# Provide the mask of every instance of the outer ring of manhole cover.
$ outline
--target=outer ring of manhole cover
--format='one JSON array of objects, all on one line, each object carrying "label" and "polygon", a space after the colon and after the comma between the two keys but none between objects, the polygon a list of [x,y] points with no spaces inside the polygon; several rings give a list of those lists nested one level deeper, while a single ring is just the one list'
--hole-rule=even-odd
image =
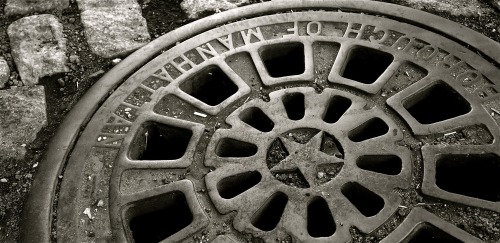
[{"label": "outer ring of manhole cover", "polygon": [[[104,76],[72,110],[56,135],[38,171],[23,216],[21,242],[49,242],[53,231],[58,241],[170,241],[225,242],[262,239],[266,241],[345,241],[369,238],[392,242],[427,237],[468,242],[481,242],[474,233],[456,227],[456,214],[434,215],[445,209],[462,213],[463,205],[473,207],[486,221],[500,214],[500,194],[494,183],[498,184],[500,156],[498,141],[500,58],[498,43],[454,23],[426,13],[385,3],[358,1],[295,1],[257,4],[206,18],[165,35],[133,54]],[[489,234],[487,241],[499,240],[499,235]],[[427,211],[420,209],[422,205],[433,205]]]}]

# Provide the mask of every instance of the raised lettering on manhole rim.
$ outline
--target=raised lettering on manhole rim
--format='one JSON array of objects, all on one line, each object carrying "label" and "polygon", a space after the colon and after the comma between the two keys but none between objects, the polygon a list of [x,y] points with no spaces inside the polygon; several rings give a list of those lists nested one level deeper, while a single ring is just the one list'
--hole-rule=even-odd
[{"label": "raised lettering on manhole rim", "polygon": [[[499,151],[500,69],[493,59],[483,58],[457,40],[407,22],[403,17],[382,16],[351,8],[341,11],[335,3],[325,3],[322,10],[315,8],[320,3],[304,2],[302,7],[289,12],[278,11],[229,23],[203,32],[162,52],[125,80],[107,99],[92,117],[69,155],[57,200],[56,241],[165,242],[244,242],[248,241],[281,242],[401,242],[438,240],[437,242],[494,242],[500,239],[498,220],[500,209],[500,155]],[[486,223],[478,230],[471,230],[468,224],[480,217]],[[271,5],[264,4],[249,8],[258,13]]]}]

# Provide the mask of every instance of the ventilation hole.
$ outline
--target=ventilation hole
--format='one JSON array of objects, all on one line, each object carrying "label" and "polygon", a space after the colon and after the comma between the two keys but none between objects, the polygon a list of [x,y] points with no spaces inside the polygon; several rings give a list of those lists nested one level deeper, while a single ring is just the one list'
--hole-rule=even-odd
[{"label": "ventilation hole", "polygon": [[338,96],[334,96],[330,101],[328,105],[328,107],[325,114],[324,115],[323,120],[328,123],[334,123],[338,121],[344,113],[348,110],[352,103],[353,102],[349,99],[344,97]]},{"label": "ventilation hole", "polygon": [[365,47],[356,47],[349,51],[347,58],[347,62],[343,71],[341,75],[342,77],[366,84],[370,84],[374,83],[393,61],[393,57],[391,54],[374,49]]},{"label": "ventilation hole", "polygon": [[267,70],[270,76],[275,78],[294,75],[298,75],[304,73],[305,69],[305,64],[304,47],[302,43],[289,43],[283,44],[270,45],[263,47],[260,52],[260,55]]},{"label": "ventilation hole", "polygon": [[185,153],[192,135],[192,131],[188,129],[152,122],[146,122],[138,132],[130,146],[130,158],[134,160],[173,160],[181,158]]},{"label": "ventilation hole", "polygon": [[242,173],[225,178],[218,182],[217,186],[217,190],[218,190],[221,197],[226,199],[230,199],[235,197],[246,191],[259,183],[262,177],[261,174],[256,171],[251,171],[253,172],[248,172]]},{"label": "ventilation hole", "polygon": [[239,117],[244,122],[260,131],[264,132],[268,132],[272,130],[274,127],[274,122],[260,109],[256,107],[252,107],[242,111]]},{"label": "ventilation hole", "polygon": [[307,228],[308,232],[311,237],[328,237],[334,234],[336,230],[336,225],[327,202],[323,198],[319,197],[315,197],[309,204],[307,210]]},{"label": "ventilation hole", "polygon": [[304,176],[300,171],[301,170],[295,169],[297,170],[285,171],[273,171],[272,174],[276,179],[287,185],[292,187],[303,188],[309,188],[310,186],[308,182]]},{"label": "ventilation hole", "polygon": [[223,138],[218,142],[215,153],[220,157],[249,157],[255,155],[257,152],[257,146],[253,144],[246,142],[241,141],[230,138]]},{"label": "ventilation hole", "polygon": [[401,243],[465,243],[462,241],[457,239],[445,232],[440,229],[429,223],[419,223],[415,228]]},{"label": "ventilation hole", "polygon": [[264,231],[271,231],[276,227],[279,222],[281,218],[285,208],[288,201],[288,197],[282,192],[275,193],[270,199],[266,200],[268,201],[252,216],[251,223],[257,228]]},{"label": "ventilation hole", "polygon": [[219,104],[237,92],[238,88],[228,76],[219,68],[215,66],[209,66],[196,74],[192,77],[185,81],[180,84],[180,89],[188,94],[205,103],[211,106],[214,106]]},{"label": "ventilation hole", "polygon": [[344,151],[342,147],[338,141],[331,135],[325,132],[323,136],[322,145],[321,143],[320,151],[321,151],[329,155],[334,156],[338,158],[344,158]]},{"label": "ventilation hole", "polygon": [[305,111],[304,94],[300,93],[292,93],[285,95],[283,98],[283,103],[287,113],[289,119],[294,120],[299,120],[303,118],[305,113]]},{"label": "ventilation hole", "polygon": [[445,155],[438,159],[436,166],[436,183],[439,188],[450,192],[472,197],[495,202],[500,202],[500,187],[491,185],[500,185],[500,157],[494,154],[476,154],[474,155]]},{"label": "ventilation hole", "polygon": [[349,132],[348,136],[351,141],[355,142],[359,142],[380,136],[384,135],[385,134],[389,131],[389,127],[388,126],[384,121],[379,118],[372,118],[366,122]]},{"label": "ventilation hole", "polygon": [[397,175],[401,172],[402,168],[402,160],[398,156],[392,155],[366,155],[358,158],[357,162],[357,166],[361,169],[371,171],[388,175]]},{"label": "ventilation hole", "polygon": [[461,96],[448,85],[440,81],[439,83],[416,94],[411,97],[405,102],[404,106],[413,117],[421,124],[430,124],[442,121],[466,114],[471,110],[470,104]]},{"label": "ventilation hole", "polygon": [[384,201],[381,197],[359,184],[355,182],[348,182],[342,186],[341,192],[364,216],[369,217],[374,216],[382,210],[384,206]]},{"label": "ventilation hole", "polygon": [[193,220],[193,216],[185,196],[182,192],[176,191],[152,199],[148,199],[128,209],[126,215],[129,220],[129,228],[135,242],[147,243],[152,242],[159,242],[173,235],[189,225],[190,225]]}]

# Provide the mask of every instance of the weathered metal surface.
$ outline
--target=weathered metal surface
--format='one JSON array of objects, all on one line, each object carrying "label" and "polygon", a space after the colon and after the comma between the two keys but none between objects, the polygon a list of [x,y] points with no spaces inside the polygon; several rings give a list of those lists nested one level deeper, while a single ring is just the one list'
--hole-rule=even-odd
[{"label": "weathered metal surface", "polygon": [[[500,210],[498,183],[500,165],[498,139],[500,58],[490,51],[499,45],[442,19],[435,26],[414,24],[415,16],[435,18],[421,12],[386,4],[367,2],[303,2],[264,4],[248,8],[253,14],[238,22],[234,11],[222,14],[218,21],[194,31],[188,27],[183,32],[170,33],[170,43],[181,42],[173,46],[155,41],[118,66],[118,70],[133,62],[138,69],[110,94],[94,113],[89,110],[88,122],[76,142],[66,149],[67,161],[56,203],[57,214],[54,223],[58,242],[83,241],[143,242],[156,241],[236,242],[245,240],[343,242],[365,238],[393,242],[443,231],[460,240],[480,238],[489,241],[499,240],[500,235],[491,232],[480,237],[472,236],[455,227],[449,227],[436,216],[436,208],[423,212],[419,207],[451,201],[446,219],[455,222],[464,205],[475,207],[488,220],[493,220]],[[453,33],[452,28],[476,35],[463,38],[444,36],[444,32]],[[432,225],[414,234],[407,237],[403,233],[414,230],[422,220]],[[478,49],[469,49],[463,44],[481,39]],[[103,81],[111,88],[118,76],[106,76]],[[152,60],[144,64],[146,59],[133,59],[147,51]],[[384,7],[387,14],[378,15]]]}]

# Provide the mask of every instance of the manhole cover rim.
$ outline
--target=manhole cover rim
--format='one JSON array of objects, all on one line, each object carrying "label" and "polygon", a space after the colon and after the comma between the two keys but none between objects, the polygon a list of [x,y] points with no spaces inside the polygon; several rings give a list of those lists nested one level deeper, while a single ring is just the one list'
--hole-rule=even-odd
[{"label": "manhole cover rim", "polygon": [[[161,50],[178,42],[222,24],[241,19],[295,9],[335,9],[339,10],[344,9],[356,12],[364,12],[393,18],[422,27],[450,39],[464,43],[479,51],[493,62],[495,66],[500,66],[500,53],[496,51],[500,48],[500,44],[472,30],[446,19],[431,14],[405,7],[386,3],[367,1],[339,1],[327,2],[311,0],[304,1],[283,1],[262,3],[228,11],[199,20],[164,35],[132,54],[102,77],[85,95],[70,112],[59,128],[48,147],[37,173],[23,210],[20,232],[30,232],[30,234],[23,234],[19,237],[21,242],[50,242],[53,200],[58,184],[58,177],[62,171],[79,135],[100,105],[108,96],[123,80],[127,76],[134,72],[148,61]],[[425,19],[425,24],[420,20]]]}]

